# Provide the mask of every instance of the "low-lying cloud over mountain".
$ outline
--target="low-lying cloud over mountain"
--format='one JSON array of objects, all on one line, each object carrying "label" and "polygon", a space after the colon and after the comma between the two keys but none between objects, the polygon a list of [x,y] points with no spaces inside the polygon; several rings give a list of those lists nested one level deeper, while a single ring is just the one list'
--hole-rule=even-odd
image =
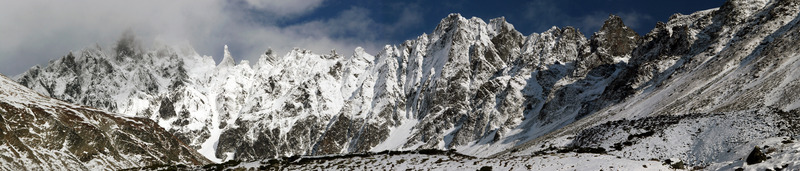
[{"label": "low-lying cloud over mountain", "polygon": [[[90,0],[68,1],[35,1],[8,1],[0,3],[0,20],[3,24],[0,28],[0,32],[6,33],[0,41],[0,59],[3,63],[12,62],[20,64],[4,66],[0,73],[15,75],[32,65],[39,64],[63,55],[64,51],[78,51],[87,45],[97,43],[103,46],[114,42],[123,30],[132,30],[148,45],[153,39],[160,43],[172,44],[188,42],[198,49],[206,49],[199,52],[219,57],[218,50],[223,44],[229,44],[236,48],[232,50],[246,56],[255,58],[268,47],[284,50],[301,47],[320,52],[326,52],[332,49],[353,49],[357,46],[366,46],[378,38],[373,34],[351,34],[351,36],[337,36],[337,34],[352,32],[364,33],[366,28],[378,27],[375,22],[370,22],[369,11],[359,8],[351,8],[335,13],[331,17],[288,24],[281,24],[282,21],[298,17],[320,6],[323,0],[307,1],[210,1],[206,0],[194,1],[94,1]],[[253,13],[263,14],[256,17],[249,17]],[[340,21],[358,19],[348,23]]]}]

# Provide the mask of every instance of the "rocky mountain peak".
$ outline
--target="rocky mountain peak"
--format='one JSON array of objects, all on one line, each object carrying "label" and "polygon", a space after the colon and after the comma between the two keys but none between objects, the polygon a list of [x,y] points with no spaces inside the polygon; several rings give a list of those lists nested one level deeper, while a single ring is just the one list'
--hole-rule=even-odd
[{"label": "rocky mountain peak", "polygon": [[450,13],[446,18],[442,19],[430,36],[432,36],[431,40],[432,39],[438,39],[438,37],[446,37],[453,34],[463,25],[464,25],[469,22],[466,18],[462,17],[461,14],[457,13]]},{"label": "rocky mountain peak", "polygon": [[227,45],[225,45],[224,48],[224,53],[222,61],[219,63],[218,67],[226,67],[235,66],[235,61],[229,51]]},{"label": "rocky mountain peak", "polygon": [[744,19],[751,15],[755,14],[757,10],[763,9],[771,0],[728,0],[721,6],[717,12],[718,18],[722,20],[725,25],[735,25],[740,23],[744,21]]},{"label": "rocky mountain peak", "polygon": [[598,52],[601,56],[608,57],[629,55],[639,42],[640,35],[630,28],[625,25],[621,17],[614,15],[610,15],[599,31],[593,34],[590,43],[593,52]]},{"label": "rocky mountain peak", "polygon": [[501,26],[504,27],[511,26],[509,27],[513,29],[513,26],[509,23],[507,22],[505,17],[503,16],[495,18],[489,20],[490,25],[500,28]]},{"label": "rocky mountain peak", "polygon": [[521,45],[522,41],[523,41],[524,37],[520,32],[516,30],[514,26],[506,21],[505,17],[500,17],[492,19],[491,19],[488,25],[487,25],[490,31],[489,36],[493,38],[493,39],[497,37],[498,36],[504,36],[504,34],[511,34],[508,36],[510,36],[514,37],[515,41],[517,41],[515,45]]},{"label": "rocky mountain peak", "polygon": [[568,26],[558,29],[560,37],[563,39],[574,40],[585,40],[586,37],[585,36],[579,29],[571,26]]},{"label": "rocky mountain peak", "polygon": [[499,17],[490,20],[488,25],[493,32],[503,32],[516,31],[513,25],[507,22],[505,18],[506,17]]},{"label": "rocky mountain peak", "polygon": [[276,54],[275,55],[273,49],[269,48],[265,51],[265,53],[261,55],[260,56],[254,67],[254,69],[258,70],[263,67],[270,67],[274,65],[277,61],[278,60]]},{"label": "rocky mountain peak", "polygon": [[467,19],[465,18],[459,13],[451,13],[450,15],[449,13],[447,17],[442,19],[440,23],[440,26],[443,23],[451,23]]},{"label": "rocky mountain peak", "polygon": [[142,49],[141,42],[137,39],[135,35],[131,30],[128,30],[123,33],[121,37],[117,42],[114,48],[115,54],[115,59],[118,61],[122,61],[127,58],[135,60],[138,60],[142,58]]},{"label": "rocky mountain peak", "polygon": [[627,26],[624,25],[622,18],[616,15],[611,14],[604,22],[604,25],[601,27],[600,32],[609,31],[607,30],[627,29]]}]

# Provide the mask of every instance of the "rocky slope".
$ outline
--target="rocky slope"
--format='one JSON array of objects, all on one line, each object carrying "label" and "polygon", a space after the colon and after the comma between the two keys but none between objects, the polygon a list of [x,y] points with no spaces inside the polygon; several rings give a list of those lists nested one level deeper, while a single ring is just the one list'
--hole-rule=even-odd
[{"label": "rocky slope", "polygon": [[[770,139],[798,139],[797,127],[798,109],[800,102],[796,90],[799,82],[797,72],[800,67],[798,44],[798,1],[728,1],[720,8],[697,12],[690,15],[673,15],[667,23],[660,23],[643,38],[643,42],[633,51],[632,57],[621,73],[589,107],[594,113],[561,129],[519,146],[510,151],[538,151],[550,145],[561,146],[600,146],[606,148],[622,148],[617,155],[631,158],[680,159],[688,165],[718,167],[731,169],[741,166],[741,158],[745,158],[754,146],[769,143]],[[763,168],[780,168],[785,164],[797,167],[796,159],[781,159],[771,164],[775,166],[756,166]],[[601,139],[580,140],[590,129],[609,136]],[[664,127],[640,126],[649,122],[671,122]],[[609,128],[610,123],[620,124],[623,129]],[[644,133],[653,134],[658,137],[636,137]],[[797,151],[796,147],[787,147],[786,151]],[[630,147],[615,144],[629,142]],[[513,152],[512,155],[527,155],[522,152]]]},{"label": "rocky slope", "polygon": [[178,164],[197,165],[210,163],[204,157],[180,141],[165,130],[149,119],[124,117],[83,106],[75,105],[41,95],[12,81],[4,76],[0,75],[0,138],[0,169],[5,170],[110,170],[164,164]]},{"label": "rocky slope", "polygon": [[568,152],[530,157],[478,158],[449,151],[427,150],[419,151],[388,151],[376,153],[361,153],[342,155],[291,157],[247,162],[231,161],[223,163],[200,166],[160,166],[141,168],[135,168],[141,170],[167,170],[171,169],[196,170],[319,170],[424,170],[428,169],[435,170],[561,170],[589,170],[600,169],[623,170],[667,170],[671,167],[658,161],[636,161],[598,153],[580,153]]},{"label": "rocky slope", "polygon": [[[317,155],[387,150],[454,149],[469,155],[488,156],[507,150],[537,150],[543,144],[570,146],[573,137],[585,129],[616,120],[650,118],[662,115],[681,115],[691,113],[732,113],[765,108],[788,112],[800,107],[797,90],[798,65],[797,16],[799,10],[798,1],[730,0],[721,7],[686,15],[675,14],[667,23],[658,23],[650,33],[641,36],[625,26],[619,17],[611,15],[601,29],[588,38],[575,28],[553,28],[542,33],[523,35],[501,17],[487,22],[477,18],[468,19],[456,14],[445,17],[433,32],[394,46],[387,46],[374,56],[359,48],[351,57],[333,53],[321,55],[297,48],[280,58],[269,50],[252,66],[247,60],[236,64],[226,47],[224,59],[217,65],[211,57],[198,55],[191,48],[162,46],[146,51],[136,45],[134,37],[126,36],[111,50],[88,48],[53,61],[44,67],[35,67],[16,78],[18,82],[46,95],[115,112],[150,118],[213,160],[220,161],[231,159],[247,160],[297,155]],[[701,159],[682,157],[687,163],[702,164]],[[756,115],[731,115],[743,120]],[[791,132],[782,131],[781,136],[797,136]]]}]

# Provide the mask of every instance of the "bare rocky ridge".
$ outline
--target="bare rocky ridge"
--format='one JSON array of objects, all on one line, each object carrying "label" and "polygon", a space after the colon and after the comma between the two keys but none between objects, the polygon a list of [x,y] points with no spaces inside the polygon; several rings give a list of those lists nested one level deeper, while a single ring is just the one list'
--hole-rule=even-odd
[{"label": "bare rocky ridge", "polygon": [[210,163],[207,159],[147,118],[132,118],[119,116],[83,106],[78,106],[43,96],[16,83],[5,77],[0,75],[0,142],[0,169],[5,170],[87,170],[120,169],[153,165],[177,164],[200,165]]},{"label": "bare rocky ridge", "polygon": [[[249,61],[234,62],[226,48],[223,60],[218,66],[211,57],[197,55],[191,48],[160,46],[151,51],[113,52],[92,48],[53,61],[45,67],[35,67],[16,78],[20,83],[39,92],[56,98],[126,114],[150,118],[214,161],[247,160],[299,155],[319,155],[389,150],[454,149],[466,154],[480,156],[541,150],[542,145],[597,145],[577,142],[567,139],[597,125],[624,119],[630,120],[694,113],[725,113],[742,120],[755,116],[742,111],[766,108],[789,112],[800,107],[797,95],[799,59],[797,35],[798,1],[730,0],[721,7],[686,15],[676,14],[665,23],[658,23],[651,32],[641,36],[626,26],[618,16],[610,15],[600,30],[588,38],[574,27],[556,28],[524,36],[502,18],[485,21],[453,14],[443,19],[433,32],[397,45],[388,45],[374,56],[359,48],[351,57],[333,53],[321,55],[296,48],[281,58],[268,50],[252,67]],[[683,157],[684,163],[705,165],[704,159]],[[774,136],[797,136],[792,133],[780,132]]]}]

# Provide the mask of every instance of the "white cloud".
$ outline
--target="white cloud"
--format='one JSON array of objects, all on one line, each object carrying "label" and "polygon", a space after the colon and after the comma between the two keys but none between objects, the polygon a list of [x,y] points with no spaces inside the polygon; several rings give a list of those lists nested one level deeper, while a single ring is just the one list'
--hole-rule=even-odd
[{"label": "white cloud", "polygon": [[557,7],[556,3],[549,0],[542,0],[540,1],[532,1],[528,2],[525,6],[523,16],[528,20],[524,22],[530,22],[534,27],[534,31],[539,32],[545,31],[553,26],[563,26],[568,23],[572,20],[570,16],[559,8]]},{"label": "white cloud", "polygon": [[150,40],[157,36],[167,38],[197,36],[215,29],[218,24],[228,24],[228,18],[221,9],[222,4],[217,1],[166,1],[145,0],[141,1],[92,1],[88,0],[62,1],[30,0],[32,1],[4,1],[0,3],[0,30],[4,35],[0,42],[0,61],[3,67],[0,71],[5,74],[17,74],[23,72],[26,68],[63,55],[70,51],[75,51],[94,44],[106,45],[111,43],[120,36],[123,31],[130,28],[141,36]]},{"label": "white cloud", "polygon": [[[576,27],[580,28],[582,32],[585,32],[592,33],[599,30],[604,24],[605,20],[609,18],[609,13],[599,12],[594,12],[594,13],[580,17],[579,21]],[[590,37],[593,35],[589,34],[588,34],[584,36]]]},{"label": "white cloud", "polygon": [[[650,23],[646,21],[651,20],[654,18],[652,16],[633,11],[634,12],[623,12],[616,14],[622,18],[624,23],[628,26],[632,28],[651,28],[656,24],[654,23]],[[638,33],[641,34],[647,34],[645,33]],[[654,24],[652,25],[647,25],[649,24]]]},{"label": "white cloud", "polygon": [[[308,21],[286,26],[279,26],[267,21],[276,21],[282,18],[305,15],[322,5],[323,0],[301,1],[250,1],[181,0],[171,1],[148,0],[126,1],[84,0],[62,1],[36,0],[0,2],[0,33],[4,34],[0,40],[0,68],[0,73],[12,76],[23,72],[30,67],[64,55],[71,51],[75,51],[97,44],[109,49],[124,30],[131,28],[148,47],[151,41],[156,39],[168,44],[182,43],[188,41],[201,55],[211,55],[218,59],[222,57],[222,46],[228,43],[235,58],[253,60],[270,46],[279,53],[284,53],[295,47],[308,49],[318,53],[328,53],[330,49],[338,49],[339,53],[350,54],[356,46],[362,46],[371,51],[383,46],[374,42],[385,42],[375,29],[387,31],[394,25],[377,23],[370,18],[369,11],[361,8],[353,8],[336,13],[332,18]],[[258,16],[271,18],[253,18],[239,8],[232,8],[233,5],[249,5],[243,7],[270,15]]]},{"label": "white cloud", "polygon": [[311,36],[340,35],[344,35],[363,34],[371,36],[372,32],[374,32],[374,28],[370,28],[376,26],[375,22],[368,17],[369,11],[362,8],[354,8],[356,7],[343,11],[336,17],[326,20],[313,21],[287,27],[288,30],[294,31],[300,34]]},{"label": "white cloud", "polygon": [[405,29],[414,27],[422,23],[419,22],[423,21],[423,17],[422,12],[418,10],[423,7],[418,4],[396,4],[394,8],[398,8],[402,9],[400,12],[400,16],[396,22],[391,25],[387,27],[387,32],[395,33],[400,32]]}]

